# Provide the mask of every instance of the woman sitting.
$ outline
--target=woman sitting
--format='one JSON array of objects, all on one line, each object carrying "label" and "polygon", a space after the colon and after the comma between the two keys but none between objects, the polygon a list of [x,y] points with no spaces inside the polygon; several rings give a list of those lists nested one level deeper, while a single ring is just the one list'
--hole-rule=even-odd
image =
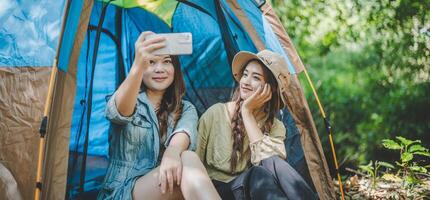
[{"label": "woman sitting", "polygon": [[275,117],[280,109],[284,107],[286,102],[281,93],[286,87],[282,83],[288,72],[286,63],[281,56],[268,50],[264,50],[256,54],[248,52],[239,52],[234,58],[232,65],[233,75],[238,84],[234,92],[232,100],[226,103],[218,103],[209,108],[201,117],[198,128],[199,132],[196,152],[206,167],[209,175],[222,199],[315,199],[316,197],[314,193],[299,174],[286,162],[286,153],[284,142],[286,135],[286,130],[283,124]]},{"label": "woman sitting", "polygon": [[153,51],[165,46],[165,38],[158,36],[149,39],[145,39],[152,32],[143,32],[135,43],[135,58],[129,74],[125,80],[109,100],[106,109],[106,116],[111,122],[111,129],[109,135],[110,148],[109,152],[110,160],[106,176],[101,190],[97,199],[183,199],[220,199],[210,180],[202,163],[194,152],[186,149],[194,149],[197,132],[197,122],[198,118],[195,108],[191,103],[182,100],[185,90],[185,86],[177,57],[168,55],[154,55]]}]

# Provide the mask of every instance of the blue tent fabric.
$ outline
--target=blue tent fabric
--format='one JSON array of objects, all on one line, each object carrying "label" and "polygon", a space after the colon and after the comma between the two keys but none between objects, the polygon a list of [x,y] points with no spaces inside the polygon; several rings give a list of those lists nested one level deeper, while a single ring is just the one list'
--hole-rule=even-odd
[{"label": "blue tent fabric", "polygon": [[70,59],[70,55],[72,51],[75,38],[77,31],[77,30],[79,23],[79,17],[81,14],[84,2],[84,0],[77,0],[70,4],[69,12],[71,13],[67,16],[64,32],[63,30],[63,35],[61,43],[61,51],[59,51],[58,60],[58,68],[63,71],[67,73],[68,66]]},{"label": "blue tent fabric", "polygon": [[41,67],[52,66],[56,52],[59,38],[59,34],[61,26],[61,17],[64,11],[65,1],[57,1],[41,0],[35,1],[30,4],[26,1],[11,0],[1,5],[0,14],[0,66],[5,67]]},{"label": "blue tent fabric", "polygon": [[288,68],[291,74],[295,74],[295,70],[293,66],[286,53],[282,48],[281,45],[273,31],[270,25],[264,17],[260,10],[253,1],[245,0],[237,0],[238,4],[240,5],[241,9],[245,11],[245,13],[248,17],[248,18],[252,23],[255,29],[265,45],[267,49],[269,49],[282,55],[287,62]]},{"label": "blue tent fabric", "polygon": [[[131,67],[134,56],[134,44],[141,32],[146,31],[152,31],[158,33],[170,32],[170,28],[156,16],[149,12],[139,8],[123,9],[122,20],[121,46],[117,47],[113,39],[105,33],[102,33],[97,54],[97,60],[95,68],[95,75],[93,89],[92,115],[90,126],[90,141],[88,153],[92,155],[107,156],[107,134],[109,123],[104,116],[104,108],[106,104],[106,97],[114,92],[118,84],[117,75],[119,62],[124,62],[124,66],[127,74]],[[81,120],[85,127],[86,121],[81,119],[82,114],[88,104],[86,101],[91,75],[91,63],[96,33],[96,30],[89,30],[81,50],[80,58],[78,62],[77,83],[77,91],[75,99],[75,105],[72,123],[70,148],[72,149],[82,150],[82,144],[77,144],[78,140],[76,138]],[[117,36],[115,29],[115,6],[109,5],[106,12],[106,17],[103,24],[103,29]],[[93,11],[90,20],[90,26],[97,26],[99,21],[102,3],[94,3]],[[121,49],[123,60],[119,61],[117,57],[117,48]],[[144,20],[151,23],[140,23]],[[82,130],[81,138],[84,134]],[[82,137],[79,142],[83,141]]]},{"label": "blue tent fabric", "polygon": [[[172,18],[172,28],[173,32],[191,32],[193,36],[193,55],[180,56],[180,61],[184,74],[187,87],[187,98],[192,101],[199,111],[201,113],[210,105],[218,101],[224,101],[228,99],[230,90],[234,84],[231,74],[230,67],[218,24],[215,17],[199,11],[193,7],[180,2]],[[209,13],[215,13],[214,7],[206,7],[203,3],[201,6],[208,10]],[[204,23],[204,29],[201,28]]]},{"label": "blue tent fabric", "polygon": [[[104,4],[100,2],[95,2],[90,19],[88,31],[81,49],[80,57],[78,62],[77,79],[77,85],[72,122],[70,141],[70,150],[76,157],[69,160],[69,198],[75,198],[76,190],[78,186],[80,173],[79,155],[83,152],[87,125],[86,116],[88,111],[88,107],[92,105],[87,154],[93,156],[104,157],[108,157],[108,132],[110,124],[104,116],[104,112],[106,104],[106,99],[115,91],[118,86],[120,81],[118,75],[120,67],[124,67],[126,75],[131,67],[134,56],[134,44],[141,32],[146,31],[152,31],[156,33],[160,33],[171,32],[167,24],[155,15],[141,8],[119,9],[113,5],[107,5],[106,16],[102,25],[103,32],[101,33],[94,74],[94,79],[91,104],[88,100],[92,67],[93,52],[95,43],[97,26],[101,17],[102,8]],[[89,191],[99,188],[101,179],[99,177],[104,175],[105,170],[102,166],[95,170],[90,167],[86,169],[85,184],[85,191]],[[120,29],[116,29],[116,19],[122,20]],[[122,56],[122,60],[119,60],[118,51]],[[121,46],[117,46],[117,41],[120,41]],[[121,18],[115,17],[121,13]],[[116,30],[120,30],[121,34],[117,33]],[[123,66],[119,64],[122,62]]]},{"label": "blue tent fabric", "polygon": [[[185,76],[187,87],[187,96],[196,106],[200,113],[201,113],[211,105],[217,102],[229,100],[231,90],[235,84],[231,75],[230,62],[227,58],[226,48],[222,38],[222,32],[219,26],[215,7],[212,1],[196,1],[192,3],[205,9],[210,15],[204,12],[200,12],[194,7],[184,3],[180,3],[174,13],[172,20],[172,28],[173,32],[191,32],[193,36],[193,54],[188,56],[181,56],[180,60]],[[222,2],[223,12],[227,22],[228,28],[232,34],[235,41],[240,49],[256,52],[256,49],[246,32],[244,32],[240,24],[225,2]],[[206,29],[201,29],[204,23]]]},{"label": "blue tent fabric", "polygon": [[[93,105],[90,131],[90,145],[89,154],[103,155],[107,155],[107,151],[106,147],[107,141],[106,133],[108,129],[109,125],[103,114],[105,103],[105,95],[114,92],[116,80],[116,65],[117,61],[116,52],[116,46],[112,39],[105,34],[101,34],[95,69],[95,76],[93,88]],[[85,128],[83,129],[78,139],[79,125],[81,122],[83,127],[87,126],[86,125],[85,117],[82,117],[82,113],[86,111],[89,86],[91,75],[91,63],[96,33],[96,30],[88,30],[81,51],[80,57],[78,62],[77,81],[77,85],[72,122],[70,147],[71,151],[76,149],[82,151],[82,145]],[[100,2],[93,5],[93,11],[90,20],[90,25],[97,26],[100,16],[101,6]],[[105,19],[103,24],[103,28],[115,34],[114,23],[113,16]],[[108,6],[106,13],[114,15],[115,11],[113,6]]]},{"label": "blue tent fabric", "polygon": [[[78,62],[76,80],[77,84],[70,136],[70,142],[69,147],[70,153],[67,193],[70,199],[74,199],[78,189],[81,172],[82,156],[79,157],[83,152],[86,133],[88,106],[92,105],[91,114],[88,149],[88,155],[96,155],[106,157],[108,152],[108,138],[107,134],[109,127],[109,123],[104,116],[104,111],[106,103],[105,99],[106,95],[114,91],[117,82],[116,78],[117,71],[116,67],[118,62],[117,55],[117,48],[113,39],[106,34],[101,34],[94,73],[93,93],[92,102],[88,102],[89,91],[92,68],[92,63],[96,34],[95,28],[99,22],[102,8],[102,3],[95,3],[90,17],[89,26],[81,50],[80,56]],[[105,172],[102,165],[98,170],[92,170],[87,164],[84,189],[87,191],[99,187],[101,180],[97,181],[93,180],[100,176],[104,176]],[[108,6],[106,13],[111,16],[105,18],[102,28],[107,31],[115,35],[115,6]]]},{"label": "blue tent fabric", "polygon": [[217,17],[216,16],[215,5],[214,0],[207,0],[203,1],[199,0],[179,0],[179,2],[188,3],[186,2],[190,3],[187,5],[194,5],[198,6],[207,12],[210,16],[211,17],[212,17],[215,21]]},{"label": "blue tent fabric", "polygon": [[257,52],[257,49],[253,43],[250,37],[244,29],[242,25],[226,2],[221,0],[221,4],[224,12],[227,17],[227,19],[228,25],[230,29],[235,37],[235,40],[240,50],[243,51]]},{"label": "blue tent fabric", "polygon": [[128,9],[123,9],[123,13],[122,20],[123,24],[122,29],[122,35],[121,39],[123,45],[121,46],[124,58],[125,70],[128,75],[129,70],[131,67],[134,57],[134,48],[135,42],[140,34],[145,31],[151,31],[155,33],[167,33],[171,32],[170,27],[161,19],[157,16],[150,12],[139,8],[132,8]]}]

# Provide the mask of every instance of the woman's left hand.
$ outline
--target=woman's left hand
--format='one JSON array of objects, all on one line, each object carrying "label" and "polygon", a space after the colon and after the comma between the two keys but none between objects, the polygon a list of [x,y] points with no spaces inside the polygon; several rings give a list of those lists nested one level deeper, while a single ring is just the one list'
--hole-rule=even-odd
[{"label": "woman's left hand", "polygon": [[167,186],[167,184],[169,188],[169,192],[172,193],[173,191],[175,180],[178,186],[179,186],[181,181],[182,167],[182,165],[179,148],[174,147],[172,146],[168,146],[164,153],[160,166],[159,171],[159,179],[161,192],[164,194],[166,192]]},{"label": "woman's left hand", "polygon": [[262,107],[265,103],[271,99],[272,95],[270,85],[266,83],[265,85],[260,88],[259,88],[250,96],[245,100],[244,101],[242,107],[242,112],[252,113],[256,110]]}]

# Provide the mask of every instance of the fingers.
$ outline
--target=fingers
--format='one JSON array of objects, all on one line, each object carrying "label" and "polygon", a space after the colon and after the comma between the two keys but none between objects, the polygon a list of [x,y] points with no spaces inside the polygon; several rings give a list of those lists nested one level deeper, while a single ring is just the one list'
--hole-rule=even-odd
[{"label": "fingers", "polygon": [[271,88],[269,84],[266,83],[264,87],[264,89],[262,93],[261,94],[261,95],[263,102],[266,102],[270,100],[272,96]]},{"label": "fingers", "polygon": [[146,46],[142,47],[148,52],[152,52],[158,49],[162,48],[166,46],[166,43],[162,42],[163,43],[156,43],[149,45],[145,47]]},{"label": "fingers", "polygon": [[260,95],[264,88],[263,89],[263,85],[262,87],[258,87],[256,91],[248,98],[253,99],[258,99],[259,94]]},{"label": "fingers", "polygon": [[150,35],[154,34],[154,33],[150,31],[146,31],[142,33],[141,33],[136,41],[136,44],[139,43],[143,42],[148,35]]},{"label": "fingers", "polygon": [[159,177],[161,193],[163,194],[166,193],[167,188],[168,186],[169,192],[170,193],[172,193],[173,192],[175,179],[173,173],[174,170],[170,170],[164,171],[165,170],[160,170],[160,174]]},{"label": "fingers", "polygon": [[182,177],[182,166],[179,166],[176,170],[176,177],[177,185],[179,186],[181,182],[181,177],[182,179],[181,175]]},{"label": "fingers", "polygon": [[151,38],[145,38],[145,40],[141,43],[143,47],[144,46],[150,46],[148,45],[164,42],[166,40],[165,37],[159,36],[155,35],[157,36],[155,36]]},{"label": "fingers", "polygon": [[146,60],[151,59],[155,59],[156,57],[156,55],[154,55],[151,53],[158,49],[162,48],[166,46],[166,43],[162,41],[165,40],[164,38],[160,37],[156,38],[151,38],[149,42],[148,40],[148,43],[145,43],[146,41],[142,43],[138,44],[136,44],[136,54],[141,55],[145,55],[146,59]]},{"label": "fingers", "polygon": [[174,180],[172,170],[168,170],[167,173],[167,180],[169,188],[169,193],[172,193],[173,192]]},{"label": "fingers", "polygon": [[[155,34],[155,33],[148,31],[144,32],[138,37],[138,38],[135,44],[135,48],[142,52],[142,53],[146,51],[147,52],[151,52],[155,50],[159,49],[165,46],[166,46],[165,39],[166,41],[165,37],[160,36],[155,35]],[[147,37],[154,34],[155,36],[150,38]]]},{"label": "fingers", "polygon": [[270,85],[266,83],[267,84],[263,85],[257,89],[253,95],[254,101],[259,104],[264,103],[270,99],[271,98],[271,94]]},{"label": "fingers", "polygon": [[167,182],[166,175],[165,171],[161,170],[160,170],[159,174],[160,173],[159,177],[160,181],[160,186],[161,192],[163,195],[166,191]]},{"label": "fingers", "polygon": [[172,177],[172,181],[173,179],[172,184],[174,185],[177,179],[177,176],[176,169],[172,169],[171,171]]}]

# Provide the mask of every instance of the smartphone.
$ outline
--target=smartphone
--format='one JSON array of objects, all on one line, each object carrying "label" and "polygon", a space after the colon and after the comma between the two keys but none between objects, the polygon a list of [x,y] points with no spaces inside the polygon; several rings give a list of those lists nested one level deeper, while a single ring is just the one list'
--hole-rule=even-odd
[{"label": "smartphone", "polygon": [[155,50],[153,53],[155,55],[187,55],[192,54],[192,34],[188,32],[185,32],[181,33],[167,33],[155,34],[147,36],[148,39],[152,38],[156,36],[162,36],[165,38],[166,46],[160,49]]}]

